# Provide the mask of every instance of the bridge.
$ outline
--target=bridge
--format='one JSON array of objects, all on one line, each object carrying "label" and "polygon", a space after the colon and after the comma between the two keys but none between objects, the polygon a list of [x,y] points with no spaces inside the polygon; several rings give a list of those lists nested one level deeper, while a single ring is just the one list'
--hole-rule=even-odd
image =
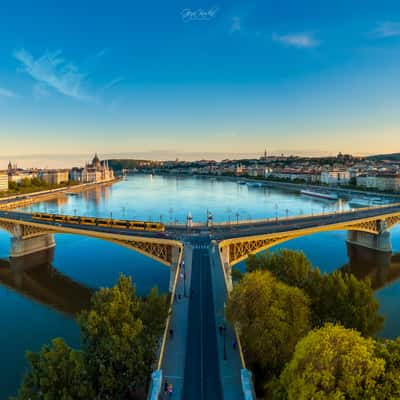
[{"label": "bridge", "polygon": [[[54,233],[66,233],[94,237],[130,248],[156,260],[170,267],[171,312],[168,318],[159,351],[158,361],[153,376],[149,399],[157,399],[165,379],[174,384],[174,398],[199,400],[228,399],[254,399],[251,381],[251,375],[247,369],[240,346],[240,342],[234,327],[230,326],[224,315],[224,304],[232,288],[231,267],[247,257],[289,240],[320,232],[339,230],[348,230],[348,243],[383,253],[391,253],[390,229],[400,222],[400,204],[392,204],[384,206],[332,213],[284,218],[274,218],[233,223],[214,223],[210,218],[206,224],[193,224],[189,217],[186,224],[161,225],[150,222],[109,220],[86,217],[66,217],[47,214],[41,217],[34,214],[7,209],[0,210],[0,228],[7,230],[12,235],[10,255],[12,260],[55,247]],[[229,344],[237,340],[238,347],[235,352]],[[175,341],[168,334],[171,328],[174,332]]]}]

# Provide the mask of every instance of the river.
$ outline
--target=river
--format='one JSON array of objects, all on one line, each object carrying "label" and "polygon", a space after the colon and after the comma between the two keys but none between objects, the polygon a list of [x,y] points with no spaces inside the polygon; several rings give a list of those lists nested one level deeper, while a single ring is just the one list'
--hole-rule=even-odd
[{"label": "river", "polygon": [[[92,291],[100,287],[114,285],[120,272],[132,276],[139,294],[146,294],[154,285],[164,292],[168,291],[169,273],[168,268],[131,250],[102,240],[65,234],[55,234],[57,246],[53,251],[15,261],[8,260],[10,235],[0,230],[0,312],[1,318],[0,341],[0,399],[5,399],[16,392],[27,366],[24,355],[26,350],[37,351],[54,337],[63,337],[70,345],[78,347],[80,343],[79,332],[73,317],[78,310],[87,305]],[[134,175],[111,186],[103,186],[75,195],[65,195],[53,200],[35,204],[27,210],[57,213],[132,219],[147,219],[165,222],[185,222],[187,215],[191,213],[195,222],[205,222],[208,210],[216,221],[230,221],[289,216],[324,212],[350,208],[346,200],[330,201],[303,196],[293,192],[256,186],[240,185],[235,182],[202,178],[141,175]],[[400,335],[400,321],[398,317],[400,302],[400,245],[400,226],[392,229],[393,257],[384,256],[368,251],[346,246],[346,232],[339,231],[316,234],[289,241],[271,250],[281,247],[302,250],[321,270],[329,272],[339,268],[346,268],[361,277],[367,275],[371,277],[382,311],[386,318],[385,325],[380,336],[392,338]]]}]

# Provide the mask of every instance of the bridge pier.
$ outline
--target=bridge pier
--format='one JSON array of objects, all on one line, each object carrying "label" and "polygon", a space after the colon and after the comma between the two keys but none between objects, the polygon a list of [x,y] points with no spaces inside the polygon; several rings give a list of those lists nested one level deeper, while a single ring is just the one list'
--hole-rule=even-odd
[{"label": "bridge pier", "polygon": [[391,253],[392,251],[390,232],[384,231],[378,234],[372,234],[367,232],[359,231],[348,231],[347,243],[357,246],[364,247],[373,250],[381,252],[387,252]]},{"label": "bridge pier", "polygon": [[54,235],[46,233],[41,235],[25,239],[18,235],[11,238],[11,242],[10,257],[15,258],[21,257],[53,248],[55,245]]}]

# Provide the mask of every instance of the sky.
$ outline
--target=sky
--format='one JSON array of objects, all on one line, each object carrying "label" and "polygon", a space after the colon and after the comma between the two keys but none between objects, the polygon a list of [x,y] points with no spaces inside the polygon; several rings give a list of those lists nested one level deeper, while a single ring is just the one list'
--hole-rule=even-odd
[{"label": "sky", "polygon": [[0,4],[0,168],[5,166],[9,158],[21,164],[67,164],[90,158],[91,154],[151,158],[215,158],[261,155],[266,147],[269,154],[333,155],[340,151],[355,154],[400,152],[400,3],[396,0],[336,0],[331,2],[318,0],[176,1],[75,1],[35,1],[3,0]]}]

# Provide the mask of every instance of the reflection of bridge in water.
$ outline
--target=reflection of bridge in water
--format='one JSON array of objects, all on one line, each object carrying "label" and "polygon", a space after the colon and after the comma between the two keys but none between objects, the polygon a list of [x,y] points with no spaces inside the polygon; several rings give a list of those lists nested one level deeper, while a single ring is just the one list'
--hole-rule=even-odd
[{"label": "reflection of bridge in water", "polygon": [[75,281],[59,272],[52,265],[54,249],[50,249],[24,257],[7,260],[0,260],[0,284],[26,297],[62,313],[73,316],[90,305],[90,298],[93,291],[80,283]]},{"label": "reflection of bridge in water", "polygon": [[365,248],[361,248],[353,244],[349,243],[347,245],[347,250],[349,261],[347,264],[340,268],[341,271],[354,274],[359,279],[363,279],[370,278],[372,289],[378,290],[387,286],[400,279],[400,253],[394,254],[387,252],[381,252]]}]

